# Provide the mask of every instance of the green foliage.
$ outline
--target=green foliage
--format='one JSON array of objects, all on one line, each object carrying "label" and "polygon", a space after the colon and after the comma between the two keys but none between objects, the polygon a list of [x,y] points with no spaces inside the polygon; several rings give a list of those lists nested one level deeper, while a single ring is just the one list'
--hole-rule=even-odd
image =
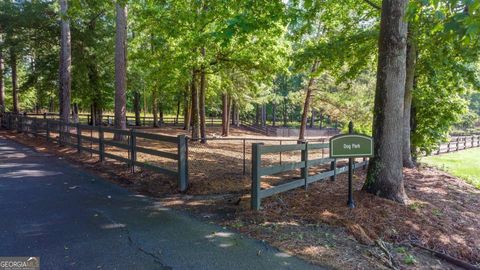
[{"label": "green foliage", "polygon": [[[275,110],[277,122],[298,120],[302,111],[305,84],[309,79],[314,78],[312,109],[328,117],[329,121],[339,121],[344,128],[349,121],[354,121],[357,132],[369,134],[371,130],[380,11],[365,0],[286,1],[254,0],[240,1],[145,0],[141,1],[125,1],[129,9],[128,26],[128,109],[132,111],[134,92],[141,95],[141,107],[152,112],[154,96],[160,97],[158,103],[166,113],[175,114],[178,105],[188,101],[190,94],[185,89],[192,79],[192,74],[206,73],[206,114],[221,114],[221,96],[227,92],[240,108],[242,115],[253,115],[257,104],[266,104],[269,116]],[[471,127],[480,111],[479,82],[480,5],[478,0],[424,0],[410,2],[408,9],[411,36],[418,48],[417,68],[415,73],[413,146],[416,150],[429,152],[446,138],[452,127]],[[7,64],[5,74],[7,105],[11,107],[11,85],[8,52],[13,49],[18,55],[20,105],[23,110],[56,107],[58,96],[59,15],[57,1],[10,1],[0,2],[0,22],[1,48]],[[93,104],[105,111],[113,110],[114,71],[115,3],[110,1],[69,0],[68,18],[71,24],[72,50],[72,100],[80,105],[81,110],[88,111]],[[315,71],[310,68],[316,61],[319,65]]]}]

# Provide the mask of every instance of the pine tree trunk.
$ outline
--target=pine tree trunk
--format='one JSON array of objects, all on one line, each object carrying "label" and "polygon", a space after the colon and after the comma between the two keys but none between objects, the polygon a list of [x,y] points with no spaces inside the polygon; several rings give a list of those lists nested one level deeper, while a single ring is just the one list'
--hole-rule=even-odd
[{"label": "pine tree trunk", "polygon": [[174,123],[175,127],[178,124],[179,120],[180,111],[181,103],[181,98],[182,97],[178,96],[177,105],[176,115]]},{"label": "pine tree trunk", "polygon": [[159,112],[160,120],[159,118],[160,126],[163,126],[164,122],[164,109],[163,102],[160,102],[159,105]]},{"label": "pine tree trunk", "polygon": [[187,131],[188,132],[190,128],[191,116],[191,111],[192,113],[191,106],[190,97],[191,95],[190,90],[188,82],[185,86],[184,97],[184,125],[183,129]]},{"label": "pine tree trunk", "polygon": [[227,138],[230,134],[231,117],[232,105],[232,100],[231,96],[227,94],[227,103],[226,120],[226,125],[225,123],[226,130],[225,135]]},{"label": "pine tree trunk", "polygon": [[157,92],[155,89],[152,94],[152,105],[153,123],[153,127],[159,127],[158,122],[158,103]]},{"label": "pine tree trunk", "polygon": [[276,125],[276,105],[274,102],[272,105],[272,126],[275,127]]},{"label": "pine tree trunk", "polygon": [[308,114],[310,107],[311,100],[312,94],[313,89],[312,88],[315,81],[313,75],[317,70],[319,62],[320,61],[316,60],[315,61],[311,68],[310,73],[311,78],[310,78],[306,87],[306,95],[303,110],[300,129],[299,136],[299,140],[304,140],[305,138],[305,132],[307,124]]},{"label": "pine tree trunk", "polygon": [[14,49],[15,48],[10,48],[10,57],[11,67],[12,91],[13,111],[15,113],[19,113],[18,96],[17,75],[17,64],[16,53]]},{"label": "pine tree trunk", "polygon": [[79,124],[79,112],[78,103],[73,103],[73,107],[72,114],[73,123],[77,124],[78,122]]},{"label": "pine tree trunk", "polygon": [[319,129],[322,129],[323,127],[323,122],[324,116],[323,118],[323,113],[320,113],[319,120]]},{"label": "pine tree trunk", "polygon": [[407,44],[406,73],[405,93],[404,100],[403,132],[402,154],[403,160],[403,166],[409,168],[416,167],[412,159],[411,138],[411,108],[413,93],[415,74],[416,62],[417,54],[415,41],[413,39],[413,34],[411,31],[408,33]]},{"label": "pine tree trunk", "polygon": [[[200,123],[200,133],[201,141],[202,143],[206,143],[206,113],[205,106],[206,84],[206,79],[205,68],[202,68],[200,75],[200,82],[199,103]],[[203,57],[205,57],[205,48],[202,48],[201,52]]]},{"label": "pine tree trunk", "polygon": [[228,136],[228,132],[227,128],[228,122],[228,95],[227,93],[223,93],[222,96],[222,136]]},{"label": "pine tree trunk", "polygon": [[200,125],[199,116],[200,118],[199,111],[199,95],[197,87],[196,71],[194,71],[192,77],[191,87],[192,95],[192,140],[198,140],[198,139],[200,135]]},{"label": "pine tree trunk", "polygon": [[141,126],[141,121],[140,112],[141,108],[140,103],[140,93],[137,91],[135,91],[134,94],[134,102],[133,102],[135,117],[135,125],[137,126]]},{"label": "pine tree trunk", "polygon": [[408,199],[405,192],[402,167],[402,125],[397,125],[403,122],[403,117],[406,73],[406,52],[407,24],[405,20],[406,9],[408,0],[384,0],[382,6],[381,25],[379,41],[379,51],[373,127],[374,149],[374,156],[370,161],[366,181],[363,188],[373,194],[402,203],[406,203]]},{"label": "pine tree trunk", "polygon": [[[69,123],[71,100],[71,40],[70,27],[69,20],[66,18],[68,9],[68,5],[67,0],[60,0],[61,26],[61,33],[60,56],[60,70],[59,68],[60,76],[60,120],[65,123]],[[65,133],[67,130],[67,126],[64,126],[60,133],[60,141],[63,142],[68,139]]]},{"label": "pine tree trunk", "polygon": [[310,123],[309,127],[312,128],[314,127],[315,121],[316,111],[314,110],[312,110],[311,115]]},{"label": "pine tree trunk", "polygon": [[[114,127],[117,129],[126,129],[126,98],[127,80],[126,76],[127,68],[127,8],[125,4],[116,3],[116,32],[115,55],[115,112]],[[123,141],[127,138],[119,133],[114,133],[114,140]]]},{"label": "pine tree trunk", "polygon": [[240,109],[238,103],[239,102],[234,103],[236,104],[234,111],[235,117],[235,123],[236,127],[239,127],[240,125]]},{"label": "pine tree trunk", "polygon": [[0,51],[0,113],[6,112],[5,111],[5,94],[3,76],[4,64],[3,59],[3,55],[1,49]]},{"label": "pine tree trunk", "polygon": [[262,127],[265,127],[266,125],[266,105],[264,104],[262,104],[261,111],[261,115]]},{"label": "pine tree trunk", "polygon": [[284,127],[287,127],[288,123],[286,122],[288,122],[287,115],[288,114],[287,107],[287,102],[285,98],[284,100],[284,104],[283,108],[284,106],[283,113],[283,123]]}]

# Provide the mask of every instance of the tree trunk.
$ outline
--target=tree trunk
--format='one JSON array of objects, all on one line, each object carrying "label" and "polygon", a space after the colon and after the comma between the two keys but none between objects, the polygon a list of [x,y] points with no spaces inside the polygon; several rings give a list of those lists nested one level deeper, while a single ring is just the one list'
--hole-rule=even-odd
[{"label": "tree trunk", "polygon": [[[414,85],[415,72],[417,52],[416,49],[416,45],[414,40],[412,31],[409,31],[407,41],[406,76],[404,103],[403,130],[402,156],[403,158],[403,166],[409,168],[413,168],[415,165],[412,159],[411,138],[411,111],[412,97]],[[412,30],[410,26],[408,30]]]},{"label": "tree trunk", "polygon": [[322,129],[323,127],[323,120],[324,116],[323,118],[323,114],[324,113],[320,112],[319,117],[319,129]]},{"label": "tree trunk", "polygon": [[[117,129],[126,129],[126,98],[127,80],[126,76],[127,68],[127,6],[124,4],[117,3],[116,4],[116,27],[115,60],[115,112],[114,127]],[[126,139],[121,133],[114,133],[114,140],[121,141]]]},{"label": "tree trunk", "polygon": [[2,52],[0,49],[0,113],[6,112],[5,111],[5,94],[3,76],[4,65]]},{"label": "tree trunk", "polygon": [[231,96],[227,94],[227,103],[226,120],[226,126],[225,124],[226,129],[225,136],[228,137],[229,135],[231,122],[231,118],[232,104],[232,98]]},{"label": "tree trunk", "polygon": [[240,111],[239,107],[238,102],[235,102],[234,114],[235,116],[235,123],[236,127],[239,127],[240,125]]},{"label": "tree trunk", "polygon": [[261,105],[257,104],[256,103],[255,112],[255,125],[258,126],[260,121],[260,108],[259,106]]},{"label": "tree trunk", "polygon": [[192,140],[198,140],[200,133],[199,135],[200,130],[199,111],[199,92],[198,94],[196,75],[196,71],[194,71],[192,77],[191,87],[192,97]]},{"label": "tree trunk", "polygon": [[230,118],[232,107],[232,99],[229,95],[228,93],[223,93],[222,98],[222,136],[226,136],[225,137],[229,136],[230,126]]},{"label": "tree trunk", "polygon": [[288,121],[287,116],[288,113],[287,108],[287,101],[285,97],[284,101],[283,118],[283,123],[284,127],[287,127],[288,123],[286,122]]},{"label": "tree trunk", "polygon": [[316,111],[314,110],[313,109],[311,113],[310,126],[308,127],[313,128],[315,124]]},{"label": "tree trunk", "polygon": [[320,61],[316,60],[315,61],[311,68],[310,75],[311,76],[306,87],[306,95],[303,110],[300,129],[299,136],[299,140],[304,140],[305,138],[305,132],[307,124],[308,112],[310,108],[311,99],[313,90],[312,87],[314,83],[315,79],[314,79],[313,75],[317,70],[319,62]]},{"label": "tree trunk", "polygon": [[179,96],[178,95],[177,106],[176,115],[174,123],[175,127],[178,124],[180,112],[181,101],[181,97]]},{"label": "tree trunk", "polygon": [[141,119],[140,112],[141,108],[140,103],[140,99],[141,97],[139,92],[137,91],[135,91],[134,94],[134,102],[133,102],[135,117],[135,126],[141,126]]},{"label": "tree trunk", "polygon": [[[60,120],[65,123],[69,123],[70,110],[71,102],[71,44],[70,27],[69,20],[66,18],[68,9],[68,5],[67,0],[60,0],[61,26],[61,33],[60,56],[60,70],[59,68],[60,76]],[[67,130],[67,126],[64,127],[60,133],[60,142],[66,141],[67,137],[65,133]]]},{"label": "tree trunk", "polygon": [[229,119],[228,110],[228,95],[227,93],[223,93],[222,96],[222,136],[228,136],[228,117]]},{"label": "tree trunk", "polygon": [[79,114],[78,103],[73,103],[73,107],[72,114],[73,123],[77,124],[78,122],[79,124]]},{"label": "tree trunk", "polygon": [[275,127],[276,125],[276,105],[274,102],[272,105],[272,126]]},{"label": "tree trunk", "polygon": [[164,122],[164,107],[163,102],[160,102],[159,105],[159,112],[160,120],[159,118],[160,126],[163,126]]},{"label": "tree trunk", "polygon": [[189,98],[191,95],[190,90],[188,82],[185,86],[184,97],[184,125],[183,129],[187,131],[189,131],[190,127],[191,117],[192,110],[191,109],[191,105],[190,98]]},{"label": "tree trunk", "polygon": [[11,68],[12,76],[11,74],[12,82],[12,91],[13,111],[15,113],[19,113],[18,96],[17,76],[17,64],[16,53],[14,49],[15,48],[10,48],[10,54]]},{"label": "tree trunk", "polygon": [[153,123],[153,127],[159,127],[158,122],[158,103],[157,92],[155,89],[152,94],[152,105]]},{"label": "tree trunk", "polygon": [[[411,134],[413,134],[416,132],[417,128],[417,117],[415,105],[413,101],[412,99],[412,102],[410,116],[411,120],[410,122],[410,126]],[[417,162],[417,157],[418,159],[417,153],[415,150],[415,145],[412,144],[411,150],[411,154],[412,160],[414,164]]]},{"label": "tree trunk", "polygon": [[363,188],[373,194],[402,203],[406,203],[408,199],[404,189],[402,155],[402,141],[403,133],[401,124],[399,129],[399,123],[403,123],[403,118],[406,72],[406,52],[407,24],[405,20],[406,9],[408,0],[384,0],[382,6],[381,24],[378,51],[379,50],[373,126],[374,150],[374,156],[370,161],[366,181]]},{"label": "tree trunk", "polygon": [[261,115],[262,127],[265,127],[266,125],[266,105],[264,104],[262,104],[261,111]]},{"label": "tree trunk", "polygon": [[[205,106],[206,78],[205,69],[203,66],[200,75],[200,86],[199,99],[200,127],[200,131],[201,141],[202,143],[206,143],[206,113]],[[205,48],[202,48],[201,52],[203,57],[205,57]]]}]

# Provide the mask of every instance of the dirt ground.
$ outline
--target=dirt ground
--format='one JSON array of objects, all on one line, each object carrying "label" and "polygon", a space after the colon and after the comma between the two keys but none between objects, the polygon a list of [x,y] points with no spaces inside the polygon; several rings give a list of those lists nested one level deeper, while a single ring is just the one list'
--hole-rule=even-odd
[{"label": "dirt ground", "polygon": [[[175,180],[156,173],[138,170],[133,174],[127,166],[111,161],[100,163],[95,155],[77,154],[75,149],[46,143],[42,140],[19,134],[2,132],[0,136],[5,136],[34,147],[39,151],[47,151],[63,157],[136,192],[156,197],[168,206],[188,211],[210,222],[218,223],[267,242],[281,249],[320,264],[340,269],[458,269],[417,246],[423,246],[465,261],[480,268],[480,191],[458,179],[431,168],[422,167],[414,170],[405,170],[405,188],[410,200],[406,207],[361,191],[365,172],[361,170],[355,177],[355,199],[357,207],[353,210],[346,207],[346,175],[339,176],[335,182],[328,181],[311,184],[307,190],[297,189],[263,200],[263,209],[258,212],[249,211],[248,191],[250,182],[248,177],[225,177],[224,169],[230,169],[220,164],[215,171],[207,162],[201,165],[205,171],[212,170],[203,177],[193,178],[191,189],[185,194],[177,194]],[[209,179],[216,171],[217,177]],[[216,164],[214,159],[210,164]]]}]

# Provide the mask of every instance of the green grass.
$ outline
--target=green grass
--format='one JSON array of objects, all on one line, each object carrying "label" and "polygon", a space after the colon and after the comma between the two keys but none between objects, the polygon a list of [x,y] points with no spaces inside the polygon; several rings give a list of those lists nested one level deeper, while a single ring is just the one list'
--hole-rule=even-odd
[{"label": "green grass", "polygon": [[480,189],[480,148],[474,148],[472,149],[464,150],[452,153],[426,157],[421,159],[421,162],[435,167],[439,169],[447,172],[462,179]]}]

